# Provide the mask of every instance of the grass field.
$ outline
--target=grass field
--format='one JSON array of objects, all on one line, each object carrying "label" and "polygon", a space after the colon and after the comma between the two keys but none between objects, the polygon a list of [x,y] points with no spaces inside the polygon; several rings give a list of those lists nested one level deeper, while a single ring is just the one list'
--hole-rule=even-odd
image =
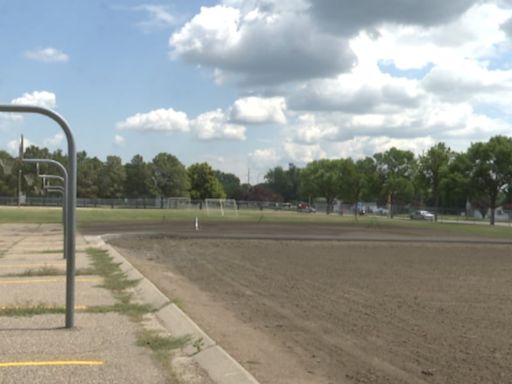
[{"label": "grass field", "polygon": [[[472,225],[464,223],[432,223],[410,220],[401,218],[391,219],[384,217],[356,217],[349,215],[326,215],[322,213],[310,214],[280,211],[241,210],[236,216],[234,212],[227,213],[223,216],[218,212],[207,215],[206,211],[186,210],[132,209],[88,208],[78,208],[77,213],[77,225],[99,222],[120,222],[191,221],[197,216],[201,222],[206,221],[236,221],[262,223],[266,222],[285,223],[311,223],[348,225],[363,228],[383,228],[387,227],[400,228],[421,228],[445,231],[455,235],[473,235],[506,238],[512,238],[512,226],[493,226],[483,223]],[[37,207],[0,207],[0,223],[60,223],[62,218],[62,212],[60,208]]]}]

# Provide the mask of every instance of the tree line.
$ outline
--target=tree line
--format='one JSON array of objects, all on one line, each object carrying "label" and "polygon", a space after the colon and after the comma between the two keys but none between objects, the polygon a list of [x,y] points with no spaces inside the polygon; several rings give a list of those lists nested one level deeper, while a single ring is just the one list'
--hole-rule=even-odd
[{"label": "tree line", "polygon": [[[77,152],[77,192],[79,198],[144,198],[187,197],[198,200],[209,198],[230,198],[240,200],[286,202],[310,201],[316,198],[325,199],[327,213],[331,212],[335,199],[354,204],[361,201],[374,202],[382,206],[412,205],[416,207],[427,206],[435,208],[436,215],[440,207],[449,207],[463,210],[468,203],[483,210],[491,209],[491,223],[495,222],[495,208],[501,204],[512,204],[512,137],[494,136],[488,142],[475,142],[464,152],[453,151],[443,143],[436,144],[421,155],[415,156],[413,152],[394,148],[357,160],[351,158],[323,159],[310,162],[302,169],[290,163],[287,169],[280,166],[267,170],[263,183],[252,185],[242,183],[236,175],[215,170],[208,163],[196,163],[186,168],[173,154],[160,153],[147,163],[141,155],[136,155],[125,165],[119,156],[107,156],[104,162],[96,157],[89,157],[85,151]],[[21,164],[4,151],[0,151],[0,196],[16,196],[18,187],[18,171],[22,173],[21,190],[29,196],[37,196],[43,193],[33,165]],[[25,158],[50,158],[67,165],[67,159],[61,150],[51,152],[46,148],[31,146],[25,150]],[[41,164],[39,170],[40,174],[56,172]]]}]

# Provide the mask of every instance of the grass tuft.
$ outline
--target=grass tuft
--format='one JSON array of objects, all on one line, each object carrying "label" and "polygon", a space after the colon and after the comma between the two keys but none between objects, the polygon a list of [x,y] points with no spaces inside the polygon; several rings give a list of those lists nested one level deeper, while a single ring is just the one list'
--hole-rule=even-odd
[{"label": "grass tuft", "polygon": [[156,331],[144,330],[138,335],[137,340],[137,345],[145,347],[150,349],[156,353],[167,353],[177,349],[182,348],[187,345],[190,341],[190,337],[188,336],[176,338],[169,336],[163,336]]},{"label": "grass tuft", "polygon": [[49,306],[42,304],[38,304],[34,306],[29,305],[19,306],[12,306],[0,307],[0,316],[21,317],[29,317],[38,315],[55,314],[65,314],[65,307],[61,306]]},{"label": "grass tuft", "polygon": [[94,273],[103,277],[105,282],[100,286],[110,290],[115,294],[123,296],[123,291],[127,289],[136,286],[140,280],[134,279],[128,279],[126,274],[119,269],[120,263],[113,262],[113,258],[104,250],[93,248],[87,248],[86,253],[90,256],[93,265],[92,269]]}]

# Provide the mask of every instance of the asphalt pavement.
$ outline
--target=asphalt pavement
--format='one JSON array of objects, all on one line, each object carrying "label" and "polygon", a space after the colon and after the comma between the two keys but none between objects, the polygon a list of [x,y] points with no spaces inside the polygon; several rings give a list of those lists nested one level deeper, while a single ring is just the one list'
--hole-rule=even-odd
[{"label": "asphalt pavement", "polygon": [[[78,233],[76,240],[76,265],[75,326],[69,329],[65,328],[66,264],[62,254],[63,244],[61,225],[19,224],[0,224],[0,383],[168,383],[229,384],[258,383],[241,366],[230,357],[150,282],[141,275],[119,254],[96,236],[85,238]],[[131,302],[149,306],[150,310],[137,320],[120,310],[121,298],[102,286],[104,278],[97,274],[86,250],[90,247],[106,250],[129,278],[136,278],[138,284],[128,292]],[[165,355],[155,355],[150,348],[136,345],[148,335],[157,335],[161,340],[184,337],[189,340]],[[193,340],[201,342],[192,345]]]}]

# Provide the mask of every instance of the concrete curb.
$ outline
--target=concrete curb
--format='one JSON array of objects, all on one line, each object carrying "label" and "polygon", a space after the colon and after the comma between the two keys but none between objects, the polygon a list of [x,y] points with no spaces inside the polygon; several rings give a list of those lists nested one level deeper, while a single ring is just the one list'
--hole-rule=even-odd
[{"label": "concrete curb", "polygon": [[[117,263],[120,263],[120,267],[130,279],[136,279],[141,281],[133,291],[142,301],[159,309],[155,316],[166,330],[176,337],[187,336],[191,337],[195,345],[189,345],[183,351],[188,355],[204,369],[215,383],[220,384],[259,384],[257,380],[219,345],[212,339],[191,319],[150,281],[146,278],[128,261],[116,250],[104,241],[104,236],[84,236],[87,244],[107,250]],[[105,234],[105,238],[110,236]]]}]

